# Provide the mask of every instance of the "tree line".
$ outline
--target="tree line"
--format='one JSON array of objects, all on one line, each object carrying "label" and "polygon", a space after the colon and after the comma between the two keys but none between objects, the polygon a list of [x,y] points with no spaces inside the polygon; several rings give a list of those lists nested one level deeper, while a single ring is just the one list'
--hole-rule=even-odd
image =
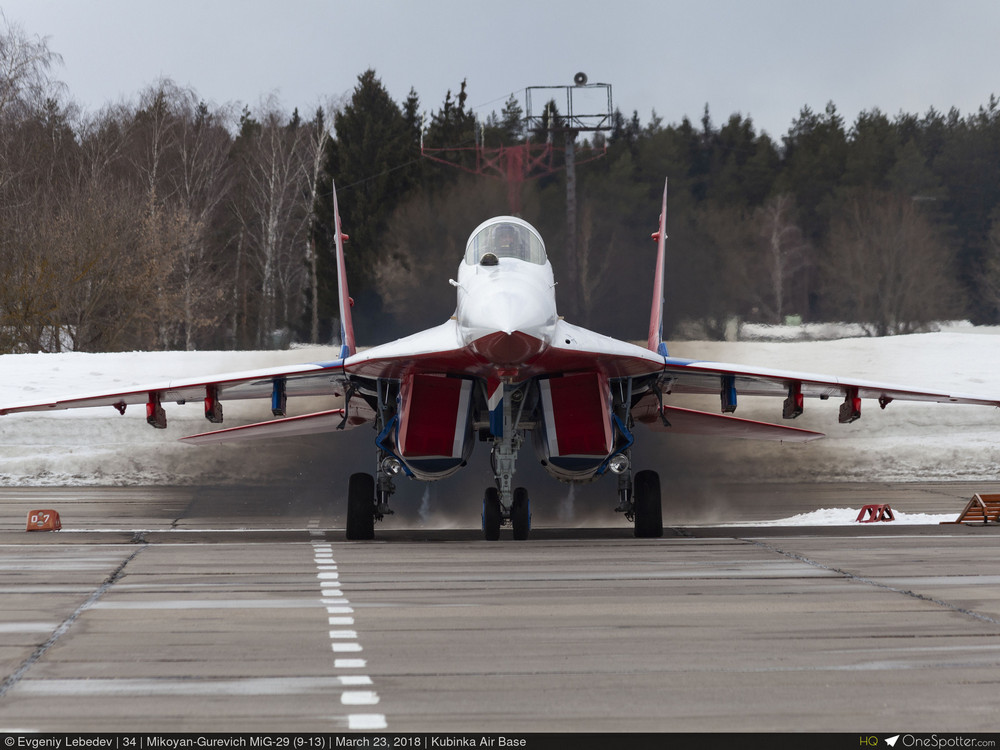
[{"label": "tree line", "polygon": [[[872,335],[912,332],[943,318],[965,317],[982,324],[1000,322],[1000,104],[994,96],[974,114],[864,112],[848,125],[831,102],[822,113],[804,107],[779,141],[756,129],[751,118],[738,113],[716,126],[707,107],[698,123],[665,124],[654,112],[647,123],[615,111],[609,131],[582,135],[576,146],[577,213],[574,263],[567,256],[565,144],[558,107],[547,107],[544,131],[527,133],[516,98],[481,121],[468,106],[465,82],[425,119],[415,90],[400,104],[392,99],[372,69],[361,73],[351,94],[304,117],[270,99],[254,108],[210,105],[169,80],[156,81],[130,102],[108,104],[95,113],[80,112],[54,78],[58,57],[44,41],[10,25],[0,33],[0,352],[273,347],[296,341],[329,342],[338,329],[331,184],[336,179],[359,342],[372,343],[438,323],[454,311],[449,283],[469,232],[485,218],[509,211],[504,181],[475,174],[476,148],[546,153],[550,170],[521,186],[522,216],[542,231],[556,273],[561,311],[571,320],[623,338],[645,335],[655,246],[648,236],[655,229],[664,177],[669,177],[667,321],[671,333],[721,336],[734,321],[832,320],[859,323]],[[421,157],[421,144],[455,167]]]}]

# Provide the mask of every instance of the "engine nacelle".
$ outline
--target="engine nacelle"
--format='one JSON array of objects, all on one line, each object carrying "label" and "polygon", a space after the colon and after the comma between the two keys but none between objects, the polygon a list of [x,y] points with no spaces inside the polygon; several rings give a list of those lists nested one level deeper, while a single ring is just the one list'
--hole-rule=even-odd
[{"label": "engine nacelle", "polygon": [[471,413],[473,381],[437,375],[411,374],[404,379],[400,387],[399,425],[397,444],[399,456],[416,477],[423,479],[439,479],[451,475],[465,464],[471,453],[473,445]]},{"label": "engine nacelle", "polygon": [[555,377],[539,381],[541,419],[539,428],[535,432],[535,454],[549,473],[559,479],[577,481],[592,478],[611,453],[614,446],[614,430],[611,417],[611,394],[607,379],[598,372]]}]

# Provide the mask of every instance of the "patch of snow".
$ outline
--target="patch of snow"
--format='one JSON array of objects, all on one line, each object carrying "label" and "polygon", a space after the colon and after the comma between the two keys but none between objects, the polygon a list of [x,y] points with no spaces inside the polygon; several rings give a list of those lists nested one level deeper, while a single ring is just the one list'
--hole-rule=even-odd
[{"label": "patch of snow", "polygon": [[956,513],[940,514],[893,512],[894,521],[877,521],[869,523],[858,522],[857,518],[862,509],[840,508],[823,508],[782,519],[764,521],[712,524],[718,526],[773,527],[800,526],[806,527],[819,526],[855,526],[914,525],[937,525],[943,522],[953,522],[956,518]]}]

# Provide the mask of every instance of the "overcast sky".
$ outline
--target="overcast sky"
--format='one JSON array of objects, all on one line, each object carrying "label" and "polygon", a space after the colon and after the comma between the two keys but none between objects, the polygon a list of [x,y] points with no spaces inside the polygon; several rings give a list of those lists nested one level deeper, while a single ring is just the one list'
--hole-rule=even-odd
[{"label": "overcast sky", "polygon": [[526,86],[571,84],[576,71],[586,72],[590,81],[611,84],[614,105],[628,115],[635,109],[645,125],[654,109],[668,124],[687,116],[699,122],[706,102],[717,125],[738,111],[777,139],[785,133],[804,105],[820,111],[832,100],[849,125],[860,111],[877,107],[890,115],[956,108],[967,115],[1000,91],[1000,3],[996,0],[689,0],[621,0],[554,2],[540,0],[82,0],[0,0],[4,15],[32,35],[44,36],[65,62],[54,74],[68,86],[69,96],[90,112],[118,99],[131,99],[160,77],[168,77],[214,104],[238,103],[253,106],[272,93],[287,111],[297,106],[307,116],[323,101],[350,93],[363,70],[372,67],[398,103],[415,87],[425,111],[438,110],[449,88],[456,94],[462,79],[468,79],[469,103],[483,116],[501,108],[511,92],[522,99]]}]

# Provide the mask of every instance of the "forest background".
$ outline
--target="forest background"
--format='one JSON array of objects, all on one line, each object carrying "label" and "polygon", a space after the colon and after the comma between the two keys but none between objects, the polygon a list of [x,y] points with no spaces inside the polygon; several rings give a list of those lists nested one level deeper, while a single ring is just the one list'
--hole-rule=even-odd
[{"label": "forest background", "polygon": [[[444,321],[455,309],[449,279],[460,261],[469,232],[484,219],[509,211],[505,184],[421,157],[421,142],[455,165],[473,168],[476,143],[491,149],[529,144],[541,154],[548,134],[525,132],[523,111],[515,97],[481,123],[466,106],[466,81],[425,119],[417,92],[395,103],[373,70],[362,72],[352,93],[305,116],[270,98],[257,106],[211,105],[168,79],[157,81],[128,102],[109,103],[97,112],[81,112],[54,74],[60,58],[45,41],[11,25],[0,26],[0,352],[274,348],[298,342],[332,343],[338,329],[332,234],[332,179],[336,180],[359,343],[373,344]],[[666,125],[653,111],[648,123],[614,110],[608,131],[577,142],[575,259],[567,258],[566,187],[561,134],[548,146],[554,172],[523,184],[520,214],[542,232],[556,274],[559,310],[571,321],[619,338],[643,339],[647,329],[655,246],[652,242],[664,180],[669,178],[666,334],[722,337],[744,322],[834,321],[859,324],[870,336],[920,331],[937,320],[963,318],[978,324],[1000,324],[1000,102],[993,96],[975,114],[863,112],[848,125],[831,102],[822,113],[803,108],[779,141],[756,131],[750,115],[733,114],[719,126],[706,106],[700,121]],[[546,110],[546,127],[558,132],[563,124],[557,106]]]}]

